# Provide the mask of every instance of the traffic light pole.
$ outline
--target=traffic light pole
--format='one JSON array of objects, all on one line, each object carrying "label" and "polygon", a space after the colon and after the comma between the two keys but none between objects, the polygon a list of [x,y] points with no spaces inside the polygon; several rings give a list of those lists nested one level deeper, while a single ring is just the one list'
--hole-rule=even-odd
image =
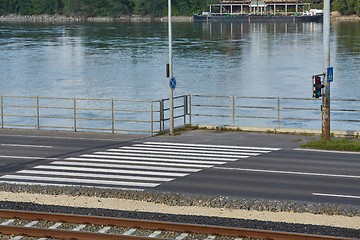
[{"label": "traffic light pole", "polygon": [[[324,0],[323,17],[323,55],[324,59],[323,64],[324,73],[327,73],[327,70],[330,66],[330,0]],[[324,77],[324,94],[322,100],[322,140],[330,140],[330,84],[327,80],[328,76]]]}]

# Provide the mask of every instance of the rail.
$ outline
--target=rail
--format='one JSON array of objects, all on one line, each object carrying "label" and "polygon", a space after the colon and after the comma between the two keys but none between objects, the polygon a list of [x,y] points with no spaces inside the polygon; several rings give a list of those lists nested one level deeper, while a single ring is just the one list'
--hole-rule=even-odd
[{"label": "rail", "polygon": [[159,117],[161,101],[130,100],[91,98],[69,98],[47,97],[35,96],[37,97],[9,96],[0,96],[1,112],[1,128],[21,128],[40,129],[45,130],[49,129],[54,130],[91,131],[97,131],[115,133],[148,133],[153,134],[161,130],[161,123]]},{"label": "rail", "polygon": [[[153,100],[128,100],[93,98],[73,98],[8,96],[0,96],[0,122],[1,128],[21,128],[45,130],[92,131],[114,133],[140,133],[154,135],[169,129],[169,99]],[[310,98],[251,97],[233,96],[219,96],[194,94],[174,97],[174,121],[177,128],[188,125],[199,126],[203,125],[215,127],[233,127],[237,128],[252,127],[257,127],[273,129],[293,128],[300,129],[321,129],[321,100]],[[353,132],[359,132],[360,114],[360,99],[337,99],[333,98],[331,109],[331,129]]]},{"label": "rail", "polygon": [[235,228],[212,226],[164,222],[118,218],[103,217],[48,213],[7,210],[0,210],[0,234],[7,235],[18,236],[41,237],[42,239],[55,238],[78,240],[141,239],[185,239],[189,236],[190,239],[204,239],[204,234],[209,237],[205,239],[214,239],[218,236],[223,236],[229,239],[248,237],[252,238],[282,240],[286,239],[301,240],[320,240],[324,239],[345,240],[349,238],[303,234],[299,233],[278,232],[240,228]]},{"label": "rail", "polygon": [[[284,128],[321,129],[321,100],[310,98],[291,98],[269,97],[251,97],[195,95],[190,95],[190,124],[195,125],[221,126],[240,127],[245,127]],[[332,99],[331,118],[332,130],[350,130],[359,131],[360,116],[359,99],[336,99]]]}]

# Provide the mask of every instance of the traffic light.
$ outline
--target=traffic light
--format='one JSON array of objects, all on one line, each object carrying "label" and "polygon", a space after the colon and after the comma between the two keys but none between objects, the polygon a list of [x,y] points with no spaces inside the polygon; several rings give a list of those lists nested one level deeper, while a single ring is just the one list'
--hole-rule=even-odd
[{"label": "traffic light", "polygon": [[317,75],[313,76],[313,97],[318,98],[322,96],[322,89],[324,86],[321,81],[321,79],[320,75]]}]

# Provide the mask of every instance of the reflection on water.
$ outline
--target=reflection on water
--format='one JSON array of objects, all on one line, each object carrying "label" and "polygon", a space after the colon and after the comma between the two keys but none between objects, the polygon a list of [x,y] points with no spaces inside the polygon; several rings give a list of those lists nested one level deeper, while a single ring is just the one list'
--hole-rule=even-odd
[{"label": "reflection on water", "polygon": [[[169,89],[165,74],[165,65],[167,61],[167,23],[104,23],[82,24],[1,24],[0,29],[0,69],[1,95],[30,95],[94,97],[108,97],[132,99],[157,99],[167,97]],[[295,97],[311,97],[311,75],[322,72],[322,23],[206,23],[173,23],[174,53],[174,72],[178,82],[175,94],[184,94],[195,93],[217,95]],[[332,24],[331,41],[331,65],[336,69],[331,93],[333,97],[345,97],[360,98],[360,93],[352,90],[360,87],[358,69],[360,65],[360,22],[341,22]]]}]

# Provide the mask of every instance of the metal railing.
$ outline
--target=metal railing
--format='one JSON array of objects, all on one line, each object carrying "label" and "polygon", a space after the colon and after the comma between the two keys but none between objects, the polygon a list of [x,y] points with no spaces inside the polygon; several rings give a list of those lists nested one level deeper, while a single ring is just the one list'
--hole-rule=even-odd
[{"label": "metal railing", "polygon": [[[285,128],[321,129],[321,100],[310,98],[291,98],[269,97],[250,97],[228,96],[220,96],[198,95],[190,95],[190,124],[195,125],[223,126],[240,127],[246,127]],[[332,129],[337,130],[354,130],[358,131],[360,128],[360,99],[332,99],[331,115]]]},{"label": "metal railing", "polygon": [[[50,130],[93,131],[114,133],[141,133],[153,135],[169,129],[169,99],[155,100],[131,100],[88,98],[66,98],[48,97],[0,96],[1,128],[20,128]],[[317,99],[307,98],[252,97],[199,95],[195,94],[174,97],[174,119],[176,128],[189,124],[194,125],[243,127],[285,128],[321,129],[321,101]],[[332,99],[331,114],[331,130],[348,130],[359,131],[360,125],[360,99]]]},{"label": "metal railing", "polygon": [[161,121],[158,116],[160,112],[160,101],[129,100],[84,98],[68,98],[46,97],[1,96],[1,128],[19,128],[63,130],[82,131],[96,131],[116,133],[148,133],[153,134],[161,130]]}]

